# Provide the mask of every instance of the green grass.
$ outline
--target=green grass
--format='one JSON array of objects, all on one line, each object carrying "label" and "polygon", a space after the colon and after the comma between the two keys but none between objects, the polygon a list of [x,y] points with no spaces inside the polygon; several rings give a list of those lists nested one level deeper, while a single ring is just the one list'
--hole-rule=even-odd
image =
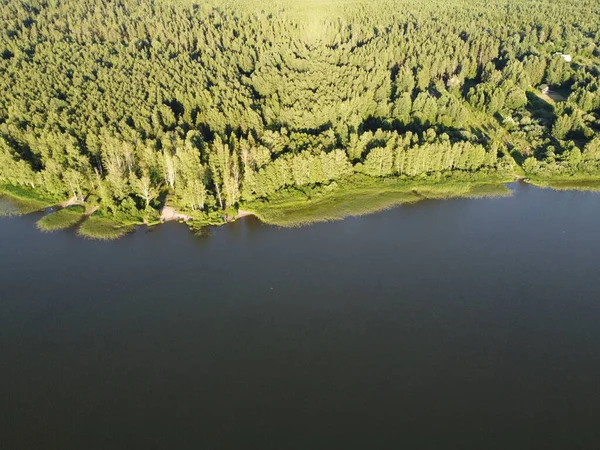
[{"label": "green grass", "polygon": [[535,179],[537,178],[528,179],[529,183],[542,188],[549,188],[555,190],[564,190],[562,191],[570,190],[583,191],[600,192],[600,178],[573,177],[572,179]]},{"label": "green grass", "polygon": [[419,184],[397,180],[378,180],[356,184],[334,185],[328,188],[306,192],[294,191],[280,194],[266,201],[258,201],[243,205],[243,209],[250,211],[265,223],[286,227],[300,226],[312,223],[339,220],[346,217],[364,215],[391,208],[399,205],[418,202],[426,199],[473,198],[510,195],[512,193],[502,183],[464,182],[429,183]]},{"label": "green grass", "polygon": [[124,224],[117,222],[113,219],[101,215],[96,213],[91,216],[79,227],[78,232],[80,236],[96,240],[115,240],[125,235],[133,230],[134,226],[129,224]]},{"label": "green grass", "polygon": [[8,185],[0,185],[0,197],[8,201],[8,204],[0,208],[0,215],[23,215],[38,211],[43,210],[51,206],[55,203],[52,199],[50,199],[31,189],[20,186]]},{"label": "green grass", "polygon": [[49,232],[67,228],[74,226],[82,219],[85,212],[85,208],[81,206],[72,206],[70,207],[64,208],[45,216],[38,221],[36,225],[40,230]]}]

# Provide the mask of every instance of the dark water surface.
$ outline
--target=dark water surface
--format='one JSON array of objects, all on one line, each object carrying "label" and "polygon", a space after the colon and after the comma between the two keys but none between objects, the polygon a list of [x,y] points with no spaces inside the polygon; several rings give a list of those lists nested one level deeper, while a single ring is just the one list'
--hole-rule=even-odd
[{"label": "dark water surface", "polygon": [[182,449],[600,449],[600,194],[557,192],[514,184],[515,196],[503,199],[432,201],[365,217],[295,229],[277,229],[250,218],[211,231],[208,236],[195,237],[179,224],[169,224],[110,243],[85,242],[69,231],[43,235],[34,228],[35,216],[0,220],[0,448],[9,450]]}]

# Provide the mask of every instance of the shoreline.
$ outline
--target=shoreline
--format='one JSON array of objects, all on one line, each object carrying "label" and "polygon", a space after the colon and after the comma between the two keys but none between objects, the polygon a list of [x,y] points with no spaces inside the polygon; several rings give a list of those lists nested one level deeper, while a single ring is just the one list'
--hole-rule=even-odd
[{"label": "shoreline", "polygon": [[546,179],[542,178],[527,178],[522,181],[535,186],[539,188],[556,190],[559,191],[565,191],[596,192],[600,192],[600,178],[592,177],[588,178],[550,178]]},{"label": "shoreline", "polygon": [[443,183],[406,183],[396,180],[389,180],[381,185],[351,186],[343,186],[329,192],[322,192],[312,197],[299,194],[283,194],[264,202],[256,201],[245,206],[253,211],[255,216],[264,223],[281,227],[293,227],[309,225],[315,223],[342,220],[348,217],[356,217],[372,214],[406,204],[412,204],[428,200],[443,200],[457,198],[477,198],[510,196],[511,192],[505,185],[515,181],[511,177],[495,180],[468,181]]},{"label": "shoreline", "polygon": [[[282,192],[268,200],[256,200],[242,204],[234,218],[222,221],[208,222],[196,220],[191,216],[179,211],[174,206],[166,206],[161,210],[160,221],[146,223],[138,221],[120,222],[102,214],[95,216],[98,206],[93,207],[72,199],[54,205],[46,204],[38,209],[18,212],[19,202],[26,199],[1,190],[0,197],[16,209],[14,215],[25,215],[42,211],[53,206],[60,206],[58,210],[44,215],[42,219],[52,214],[75,205],[86,208],[76,233],[82,237],[97,240],[112,240],[117,239],[133,231],[136,227],[145,225],[149,228],[168,222],[176,221],[184,223],[192,230],[199,230],[208,226],[220,226],[247,217],[254,216],[264,224],[282,227],[292,227],[305,226],[316,223],[342,220],[348,217],[355,217],[372,214],[403,205],[416,203],[428,200],[443,200],[457,198],[486,198],[511,196],[513,192],[506,186],[512,183],[526,183],[542,189],[551,189],[559,191],[573,190],[577,191],[600,192],[600,177],[570,180],[566,179],[547,180],[541,179],[532,179],[515,173],[510,176],[470,181],[450,180],[445,182],[413,183],[395,179],[386,179],[358,185],[327,186],[304,191]],[[97,227],[92,234],[85,231]]]},{"label": "shoreline", "polygon": [[256,216],[256,214],[250,211],[239,209],[238,212],[237,216],[235,217],[235,221],[236,220],[246,217],[252,216]]}]

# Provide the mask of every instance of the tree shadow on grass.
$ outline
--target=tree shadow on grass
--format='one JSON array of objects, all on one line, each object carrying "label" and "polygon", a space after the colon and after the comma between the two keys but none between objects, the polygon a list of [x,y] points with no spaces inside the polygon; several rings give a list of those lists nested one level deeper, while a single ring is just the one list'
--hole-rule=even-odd
[{"label": "tree shadow on grass", "polygon": [[526,108],[532,115],[534,117],[538,119],[545,125],[549,126],[555,119],[555,114],[553,106],[549,103],[535,94],[536,93],[528,92],[526,93],[528,101]]}]

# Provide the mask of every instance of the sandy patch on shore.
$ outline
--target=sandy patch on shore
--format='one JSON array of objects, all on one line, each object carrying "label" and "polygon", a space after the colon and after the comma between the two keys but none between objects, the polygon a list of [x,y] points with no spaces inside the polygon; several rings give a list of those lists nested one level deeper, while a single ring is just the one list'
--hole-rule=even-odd
[{"label": "sandy patch on shore", "polygon": [[251,216],[255,215],[252,212],[244,210],[239,209],[237,214],[236,219],[239,219],[245,217]]},{"label": "sandy patch on shore", "polygon": [[180,213],[170,206],[164,206],[161,212],[160,220],[163,222],[174,221],[182,221],[186,222],[190,220],[191,216]]}]

